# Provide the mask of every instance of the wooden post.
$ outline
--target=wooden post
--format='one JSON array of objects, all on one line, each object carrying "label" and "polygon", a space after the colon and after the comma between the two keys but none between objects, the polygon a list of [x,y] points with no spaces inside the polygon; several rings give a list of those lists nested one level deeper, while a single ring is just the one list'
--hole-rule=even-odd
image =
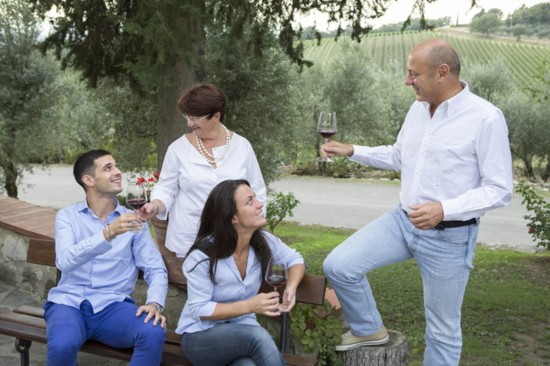
[{"label": "wooden post", "polygon": [[342,356],[343,361],[342,366],[355,366],[359,365],[378,366],[407,366],[408,362],[408,344],[406,336],[399,332],[391,330],[387,330],[390,338],[389,342],[381,346],[368,346],[360,347],[344,352],[339,352]]}]

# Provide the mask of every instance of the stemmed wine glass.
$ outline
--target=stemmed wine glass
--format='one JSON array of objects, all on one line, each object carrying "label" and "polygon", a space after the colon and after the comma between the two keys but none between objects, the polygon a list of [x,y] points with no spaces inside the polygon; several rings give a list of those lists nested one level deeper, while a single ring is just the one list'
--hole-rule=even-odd
[{"label": "stemmed wine glass", "polygon": [[265,281],[274,288],[274,291],[278,291],[278,288],[286,284],[287,278],[288,277],[287,272],[286,266],[282,263],[276,262],[272,257],[268,263],[265,275]]},{"label": "stemmed wine glass", "polygon": [[[326,143],[330,141],[330,137],[332,137],[337,131],[337,125],[336,112],[321,112],[319,118],[317,127],[317,131],[321,137],[323,137]],[[325,156],[317,159],[318,161],[325,162],[330,162],[333,160]]]},{"label": "stemmed wine glass", "polygon": [[140,209],[146,202],[146,195],[144,186],[136,181],[128,181],[126,192],[126,203],[136,211]]}]

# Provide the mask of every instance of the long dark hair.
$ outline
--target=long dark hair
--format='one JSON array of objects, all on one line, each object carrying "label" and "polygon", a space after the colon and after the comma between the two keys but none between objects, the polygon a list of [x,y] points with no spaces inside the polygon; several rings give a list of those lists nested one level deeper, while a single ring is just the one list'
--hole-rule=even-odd
[{"label": "long dark hair", "polygon": [[[249,181],[242,180],[227,180],[220,183],[215,186],[210,193],[207,199],[201,215],[199,230],[194,243],[187,253],[187,257],[194,250],[199,249],[208,256],[210,261],[209,272],[211,281],[215,284],[215,272],[218,260],[230,257],[236,249],[238,237],[237,233],[233,225],[232,220],[237,211],[236,203],[234,198],[235,192],[239,186],[244,185],[250,186]],[[264,277],[268,262],[272,254],[261,228],[258,228],[251,237],[250,246],[254,251],[260,261],[262,270],[262,279]],[[190,271],[194,270],[195,266]]]}]

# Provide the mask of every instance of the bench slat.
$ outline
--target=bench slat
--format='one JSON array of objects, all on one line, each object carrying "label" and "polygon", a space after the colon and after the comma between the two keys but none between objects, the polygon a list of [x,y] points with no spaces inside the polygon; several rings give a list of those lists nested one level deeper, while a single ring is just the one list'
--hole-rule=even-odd
[{"label": "bench slat", "polygon": [[44,309],[40,307],[31,306],[27,305],[22,305],[12,311],[15,313],[24,314],[36,317],[43,318],[44,316]]},{"label": "bench slat", "polygon": [[31,326],[25,325],[15,322],[8,320],[0,319],[0,333],[5,335],[27,340],[40,342],[41,343],[46,343],[46,328],[38,328]]}]

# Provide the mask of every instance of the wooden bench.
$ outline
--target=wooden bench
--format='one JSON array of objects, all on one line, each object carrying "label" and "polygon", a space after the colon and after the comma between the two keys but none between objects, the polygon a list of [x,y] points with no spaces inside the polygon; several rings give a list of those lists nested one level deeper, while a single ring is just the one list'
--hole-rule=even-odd
[{"label": "wooden bench", "polygon": [[[46,330],[46,324],[43,318],[44,313],[42,308],[25,305],[22,305],[10,312],[0,313],[0,334],[16,337],[15,348],[20,353],[21,365],[29,366],[29,352],[32,342],[47,343]],[[326,280],[324,276],[306,274],[297,290],[297,303],[323,305],[325,296]],[[27,254],[27,262],[55,267],[55,245],[53,240],[37,239],[30,239]],[[181,351],[181,339],[179,335],[171,331],[167,331],[161,365],[176,365],[193,366],[184,357]],[[288,314],[284,313],[281,317],[281,326],[280,349],[287,365],[298,366],[314,366],[317,360],[315,358],[289,354],[286,353],[287,346]],[[80,351],[124,361],[130,361],[132,354],[132,349],[120,349],[111,347],[95,341],[87,341]],[[170,284],[186,288],[186,279],[182,271],[182,265],[183,259],[171,256],[163,256],[168,272],[168,279]],[[57,274],[57,282],[61,276],[58,269]]]}]

